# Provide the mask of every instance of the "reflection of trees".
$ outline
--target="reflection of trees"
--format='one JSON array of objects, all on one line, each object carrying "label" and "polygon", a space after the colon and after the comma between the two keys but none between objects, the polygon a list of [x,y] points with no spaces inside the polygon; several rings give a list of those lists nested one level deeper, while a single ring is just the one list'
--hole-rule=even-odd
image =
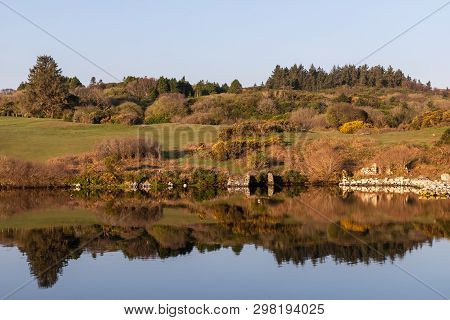
[{"label": "reflection of trees", "polygon": [[75,235],[74,230],[70,228],[66,229],[43,229],[18,232],[17,236],[10,233],[9,236],[17,237],[18,247],[21,252],[26,253],[31,272],[37,279],[39,287],[50,287],[54,285],[58,279],[58,275],[62,273],[62,269],[70,259],[77,259],[81,254],[73,250],[79,247],[80,241]]},{"label": "reflection of trees", "polygon": [[26,254],[32,274],[36,276],[40,287],[51,287],[57,280],[68,260],[78,258],[82,253],[73,251],[82,243],[86,243],[95,235],[101,234],[95,241],[89,242],[83,250],[95,254],[120,250],[129,259],[167,258],[187,254],[196,246],[201,253],[217,250],[223,247],[231,247],[236,254],[240,253],[244,244],[254,244],[272,251],[277,263],[290,262],[303,265],[308,259],[314,263],[319,263],[329,256],[335,261],[341,263],[359,263],[382,262],[395,259],[431,240],[429,232],[448,233],[449,224],[446,220],[440,227],[424,225],[409,225],[405,226],[391,225],[384,226],[364,234],[356,234],[364,242],[360,242],[343,230],[307,230],[301,225],[287,225],[262,217],[259,222],[257,217],[241,218],[235,223],[228,220],[224,223],[185,227],[153,226],[148,230],[141,228],[104,227],[98,226],[88,227],[45,229],[26,231],[8,230],[0,233],[0,243],[16,244],[20,250]]},{"label": "reflection of trees", "polygon": [[[121,251],[129,259],[168,258],[188,254],[195,248],[204,253],[227,247],[238,255],[246,244],[256,245],[272,252],[277,263],[289,262],[302,265],[307,261],[319,263],[328,257],[339,263],[370,263],[396,259],[432,240],[435,236],[450,238],[450,220],[447,202],[437,201],[422,202],[410,197],[381,195],[376,198],[351,194],[343,198],[335,194],[320,192],[313,190],[291,198],[246,198],[230,200],[226,198],[199,202],[184,199],[160,201],[146,198],[128,198],[112,197],[104,199],[82,199],[50,196],[39,201],[25,199],[20,192],[0,193],[0,198],[8,202],[0,205],[7,213],[6,217],[31,208],[44,208],[69,202],[72,207],[94,208],[94,214],[102,220],[102,225],[26,230],[0,230],[0,244],[15,245],[26,254],[32,274],[36,276],[40,287],[49,287],[53,285],[70,259],[77,259],[82,252],[71,253],[81,244],[89,242],[83,250],[95,255],[107,252]],[[163,206],[182,204],[183,208],[214,218],[214,222],[183,226],[157,225],[163,213]],[[320,215],[309,207],[319,210]]]}]

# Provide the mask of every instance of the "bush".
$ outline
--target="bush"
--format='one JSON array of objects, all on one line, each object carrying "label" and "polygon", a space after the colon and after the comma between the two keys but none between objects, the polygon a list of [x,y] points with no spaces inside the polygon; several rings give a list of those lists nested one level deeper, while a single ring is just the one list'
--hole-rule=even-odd
[{"label": "bush", "polygon": [[275,103],[272,99],[268,98],[263,98],[258,101],[257,108],[258,112],[262,115],[273,115],[277,114],[278,109]]},{"label": "bush", "polygon": [[247,159],[248,163],[248,167],[254,170],[261,170],[269,167],[269,161],[264,152],[259,151],[250,154]]},{"label": "bush", "polygon": [[450,145],[450,128],[447,128],[444,132],[440,138],[438,142],[439,145]]},{"label": "bush", "polygon": [[107,118],[108,120],[108,113],[98,107],[92,106],[87,106],[85,107],[77,107],[73,115],[72,121],[74,122],[90,124],[98,124],[105,121]]},{"label": "bush", "polygon": [[355,121],[347,122],[345,123],[339,127],[339,131],[346,134],[352,134],[356,132],[360,129],[366,126],[366,125],[363,121],[357,120]]},{"label": "bush", "polygon": [[111,139],[103,142],[98,145],[95,150],[96,157],[99,159],[104,159],[109,157],[116,160],[129,159],[160,159],[160,148],[158,144],[154,142],[147,140],[143,138],[127,138],[125,139]]},{"label": "bush", "polygon": [[296,185],[303,185],[305,184],[307,180],[306,177],[299,172],[294,170],[287,170],[283,175],[283,182],[284,184],[289,186]]},{"label": "bush", "polygon": [[231,159],[236,159],[240,158],[250,152],[260,151],[265,148],[271,146],[275,145],[279,145],[283,143],[283,139],[280,137],[268,137],[270,138],[251,139],[219,141],[211,147],[211,155],[214,159],[218,160],[223,161]]},{"label": "bush", "polygon": [[349,157],[347,145],[342,141],[338,140],[324,139],[319,139],[310,143],[305,146],[303,155],[306,171],[308,175],[308,179],[313,182],[323,182],[338,181],[341,171],[346,168],[346,164],[348,161]]},{"label": "bush", "polygon": [[193,172],[191,177],[192,181],[192,183],[198,187],[207,187],[216,186],[218,182],[218,175],[217,171],[200,168],[196,168]]},{"label": "bush", "polygon": [[73,121],[74,111],[72,110],[64,110],[62,116],[63,121],[71,122]]},{"label": "bush", "polygon": [[138,105],[134,103],[130,102],[125,102],[115,108],[112,113],[111,120],[112,123],[116,123],[123,124],[132,125],[143,124],[143,116],[144,116],[142,108]]},{"label": "bush", "polygon": [[0,186],[13,187],[56,187],[65,186],[67,181],[72,173],[63,162],[59,162],[37,163],[13,159],[6,157],[0,157]]},{"label": "bush", "polygon": [[212,113],[208,113],[207,112],[203,113],[196,113],[189,115],[182,119],[181,120],[182,123],[195,124],[212,125],[216,125],[220,124],[220,121],[216,119]]},{"label": "bush", "polygon": [[328,123],[334,127],[338,127],[343,124],[351,121],[360,120],[365,122],[368,118],[368,114],[364,110],[356,108],[350,104],[342,103],[338,103],[340,104],[335,104],[329,107],[326,114]]},{"label": "bush", "polygon": [[377,164],[383,171],[390,171],[394,173],[402,174],[412,169],[421,157],[422,153],[420,148],[414,146],[401,144],[403,145],[387,146],[380,150],[377,150],[375,157],[370,161]]},{"label": "bush", "polygon": [[177,93],[171,93],[169,94],[165,94],[159,97],[153,104],[149,106],[145,112],[145,123],[149,124],[170,122],[174,116],[183,116],[187,115],[187,108],[185,104],[185,98],[183,94]]},{"label": "bush", "polygon": [[351,103],[352,101],[352,97],[348,96],[343,93],[342,93],[334,99],[335,102],[342,103]]},{"label": "bush", "polygon": [[314,119],[317,115],[318,113],[314,109],[304,108],[300,108],[300,109],[293,111],[290,116],[290,123],[300,131],[301,130],[307,131],[309,130],[313,127],[314,123]]},{"label": "bush", "polygon": [[415,129],[425,128],[429,127],[438,126],[443,126],[450,125],[450,111],[440,110],[431,111],[425,112],[415,117],[414,118],[411,123],[411,127]]}]

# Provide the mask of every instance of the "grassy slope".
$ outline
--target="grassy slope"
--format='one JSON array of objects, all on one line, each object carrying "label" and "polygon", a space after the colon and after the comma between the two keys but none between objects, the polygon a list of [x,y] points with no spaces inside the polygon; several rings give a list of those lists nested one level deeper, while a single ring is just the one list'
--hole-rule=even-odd
[{"label": "grassy slope", "polygon": [[10,217],[4,219],[0,219],[0,229],[7,229],[11,228],[20,229],[31,229],[48,228],[72,226],[98,224],[99,220],[92,213],[87,210],[79,209],[74,209],[61,208],[57,209],[53,209],[32,211],[28,211],[21,214],[16,214]]},{"label": "grassy slope", "polygon": [[[50,119],[35,119],[4,117],[0,117],[0,155],[6,155],[21,159],[42,161],[54,157],[65,155],[82,153],[92,150],[95,144],[104,139],[114,137],[129,137],[141,135],[151,138],[159,142],[165,151],[180,150],[187,144],[196,144],[200,142],[210,142],[215,141],[220,127],[215,126],[197,125],[166,124],[147,126],[127,126],[107,124],[95,125],[79,124]],[[366,137],[382,143],[402,143],[429,144],[439,139],[445,128],[429,128],[424,130],[397,132],[389,132],[360,137]],[[345,135],[333,130],[324,132],[318,132],[308,133],[308,138],[316,138],[321,136],[350,138],[357,135]],[[286,136],[286,140],[302,139],[305,135],[295,134]],[[203,159],[204,165],[208,164],[208,159]]]},{"label": "grassy slope", "polygon": [[[96,143],[107,138],[122,137],[145,136],[156,140],[162,144],[164,150],[177,150],[190,143],[208,142],[214,140],[217,134],[217,128],[211,126],[193,125],[180,125],[168,124],[148,126],[127,126],[106,124],[102,125],[93,125],[79,124],[50,119],[35,119],[4,117],[0,117],[0,154],[27,160],[37,160],[42,161],[54,157],[65,155],[83,153],[91,150]],[[177,135],[180,139],[174,139]]]}]

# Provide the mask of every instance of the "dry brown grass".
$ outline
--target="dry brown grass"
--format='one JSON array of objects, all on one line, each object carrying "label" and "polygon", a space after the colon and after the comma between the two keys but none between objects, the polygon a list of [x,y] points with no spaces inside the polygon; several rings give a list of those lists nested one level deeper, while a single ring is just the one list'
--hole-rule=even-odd
[{"label": "dry brown grass", "polygon": [[64,186],[66,181],[70,177],[71,172],[64,163],[59,162],[37,163],[13,159],[8,157],[0,157],[0,186],[5,187],[51,187]]},{"label": "dry brown grass", "polygon": [[304,168],[308,176],[308,179],[312,182],[325,182],[337,181],[339,178],[340,172],[348,167],[350,157],[347,146],[342,140],[322,139],[318,139],[306,145],[303,152]]},{"label": "dry brown grass", "polygon": [[116,160],[126,160],[135,159],[139,160],[154,159],[159,159],[161,151],[159,144],[150,140],[143,138],[127,138],[123,139],[111,139],[103,142],[96,146],[94,153],[97,159],[101,160],[110,157]]}]

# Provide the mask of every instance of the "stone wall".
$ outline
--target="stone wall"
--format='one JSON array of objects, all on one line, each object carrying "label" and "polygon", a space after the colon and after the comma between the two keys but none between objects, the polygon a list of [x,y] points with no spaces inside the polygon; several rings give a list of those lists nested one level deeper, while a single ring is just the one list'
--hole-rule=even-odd
[{"label": "stone wall", "polygon": [[367,190],[369,192],[375,189],[398,188],[408,192],[413,192],[418,194],[431,196],[436,195],[443,195],[450,198],[450,181],[432,180],[425,178],[406,178],[402,177],[390,178],[375,178],[353,179],[344,176],[339,184],[339,186],[345,190],[353,189],[359,191]]}]

